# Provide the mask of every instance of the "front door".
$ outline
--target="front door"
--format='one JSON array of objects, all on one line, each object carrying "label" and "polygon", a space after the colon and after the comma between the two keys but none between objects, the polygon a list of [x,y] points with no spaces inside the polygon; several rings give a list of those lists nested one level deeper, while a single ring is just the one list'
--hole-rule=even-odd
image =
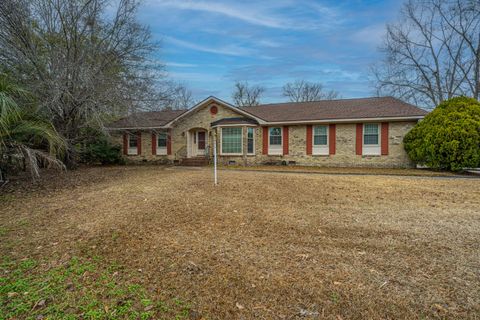
[{"label": "front door", "polygon": [[204,131],[197,131],[197,154],[198,156],[202,156],[205,155],[206,139],[206,132]]}]

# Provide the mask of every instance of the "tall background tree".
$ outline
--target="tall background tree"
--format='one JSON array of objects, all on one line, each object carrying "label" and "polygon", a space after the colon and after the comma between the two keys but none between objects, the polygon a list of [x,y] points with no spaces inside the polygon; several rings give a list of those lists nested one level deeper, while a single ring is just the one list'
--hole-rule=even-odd
[{"label": "tall background tree", "polygon": [[75,146],[84,138],[82,134],[89,127],[102,127],[105,121],[128,110],[148,109],[158,103],[164,97],[159,95],[158,85],[165,76],[158,64],[153,64],[150,58],[157,46],[152,40],[148,28],[138,23],[136,19],[138,0],[121,0],[117,1],[103,0],[1,0],[0,4],[0,65],[7,70],[38,98],[40,112],[51,121],[58,132],[64,137],[67,144],[64,161],[70,167],[74,167],[78,159]]},{"label": "tall background tree", "polygon": [[293,102],[303,102],[325,100],[330,100],[335,99],[339,97],[339,92],[332,90],[328,91],[324,91],[324,86],[320,83],[309,82],[304,80],[297,80],[292,83],[287,83],[283,88],[283,95],[288,98]]},{"label": "tall background tree", "polygon": [[183,83],[178,83],[172,82],[168,85],[169,91],[166,95],[165,103],[161,107],[161,109],[166,110],[183,110],[191,108],[196,102],[190,89]]},{"label": "tall background tree", "polygon": [[388,25],[385,41],[381,48],[384,58],[382,63],[374,67],[374,72],[378,94],[389,94],[428,108],[432,108],[447,99],[462,95],[479,99],[480,95],[480,2],[476,0],[409,0],[404,5],[400,14],[399,22]]},{"label": "tall background tree", "polygon": [[237,81],[235,84],[234,91],[232,97],[236,106],[241,107],[245,107],[256,106],[260,104],[260,99],[265,90],[265,88],[261,86],[255,85],[250,85],[247,81],[243,82]]}]

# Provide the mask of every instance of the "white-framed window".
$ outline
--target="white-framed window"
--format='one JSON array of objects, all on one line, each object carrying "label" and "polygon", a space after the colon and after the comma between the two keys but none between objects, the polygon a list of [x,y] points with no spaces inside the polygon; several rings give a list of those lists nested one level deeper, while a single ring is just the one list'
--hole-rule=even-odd
[{"label": "white-framed window", "polygon": [[243,131],[242,127],[222,127],[221,130],[221,155],[243,155]]},{"label": "white-framed window", "polygon": [[317,155],[328,155],[329,153],[328,136],[328,125],[318,125],[313,127],[312,133],[313,135],[313,139],[312,154]]},{"label": "white-framed window", "polygon": [[282,127],[269,127],[269,139],[268,154],[273,155],[281,155],[283,154],[282,143],[283,145],[282,136]]},{"label": "white-framed window", "polygon": [[138,135],[134,133],[129,133],[128,136],[128,154],[131,155],[137,155],[138,153]]},{"label": "white-framed window", "polygon": [[365,123],[363,126],[363,142],[362,155],[381,155],[380,138],[380,125],[377,123]]},{"label": "white-framed window", "polygon": [[251,154],[251,155],[255,154],[255,129],[252,127],[248,127],[247,130],[247,154]]},{"label": "white-framed window", "polygon": [[167,155],[167,142],[168,136],[167,132],[158,132],[157,135],[157,146],[156,151],[157,155]]}]

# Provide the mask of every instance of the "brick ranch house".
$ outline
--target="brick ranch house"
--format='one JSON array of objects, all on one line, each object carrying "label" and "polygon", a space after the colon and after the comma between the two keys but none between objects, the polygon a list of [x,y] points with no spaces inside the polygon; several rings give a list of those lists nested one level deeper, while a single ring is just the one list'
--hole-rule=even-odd
[{"label": "brick ranch house", "polygon": [[198,164],[207,163],[212,160],[214,138],[216,134],[218,161],[222,164],[235,164],[246,165],[274,163],[327,166],[408,167],[413,165],[404,150],[402,141],[405,135],[427,112],[412,105],[391,97],[331,100],[312,102],[267,104],[253,107],[238,108],[215,97],[209,97],[188,110],[148,112],[137,113],[114,122],[108,126],[114,140],[122,145],[122,151],[128,162],[149,161],[163,163]]}]

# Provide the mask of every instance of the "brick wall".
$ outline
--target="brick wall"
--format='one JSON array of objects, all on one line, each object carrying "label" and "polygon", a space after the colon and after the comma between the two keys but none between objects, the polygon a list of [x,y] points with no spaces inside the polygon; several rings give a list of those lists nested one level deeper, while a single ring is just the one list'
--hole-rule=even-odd
[{"label": "brick wall", "polygon": [[[356,155],[355,150],[356,124],[336,124],[336,151],[334,155],[319,156],[306,154],[306,139],[307,125],[289,125],[289,146],[288,155],[274,156],[262,154],[263,140],[263,129],[259,126],[255,128],[255,155],[233,156],[218,156],[219,163],[227,164],[234,160],[236,164],[247,165],[261,164],[269,162],[294,161],[299,165],[312,165],[345,167],[349,166],[368,167],[413,167],[412,163],[404,150],[402,140],[406,133],[415,125],[416,121],[394,122],[389,123],[388,140],[389,154],[381,156],[366,156]],[[172,129],[172,154],[167,156],[152,155],[152,142],[151,131],[142,131],[142,150],[140,155],[133,155],[125,156],[128,162],[150,161],[149,162],[169,163],[186,157],[187,151],[187,136],[190,129],[201,128],[207,131],[207,144],[210,149],[210,154],[213,154],[213,141],[210,123],[223,118],[239,117],[240,115],[231,110],[217,104],[218,112],[214,116],[210,112],[210,104],[205,106],[177,121]],[[123,146],[123,134],[118,132],[111,135],[114,141]],[[244,150],[246,150],[246,130],[244,130]],[[220,144],[218,140],[218,154],[220,150]]]},{"label": "brick wall", "polygon": [[[336,124],[336,151],[334,155],[318,156],[320,155],[307,155],[306,148],[307,127],[304,125],[289,126],[289,154],[281,156],[262,155],[263,137],[261,128],[257,126],[256,131],[255,148],[256,156],[247,156],[247,164],[252,165],[270,162],[295,161],[297,165],[313,165],[339,167],[347,167],[351,166],[360,167],[410,167],[415,166],[408,157],[403,146],[403,138],[408,131],[417,123],[411,120],[410,122],[391,122],[389,125],[388,139],[389,143],[389,154],[382,156],[364,156],[356,155],[355,150],[356,124]],[[230,161],[235,161],[242,165],[245,161],[243,157],[221,157],[220,161],[226,164]]]}]

